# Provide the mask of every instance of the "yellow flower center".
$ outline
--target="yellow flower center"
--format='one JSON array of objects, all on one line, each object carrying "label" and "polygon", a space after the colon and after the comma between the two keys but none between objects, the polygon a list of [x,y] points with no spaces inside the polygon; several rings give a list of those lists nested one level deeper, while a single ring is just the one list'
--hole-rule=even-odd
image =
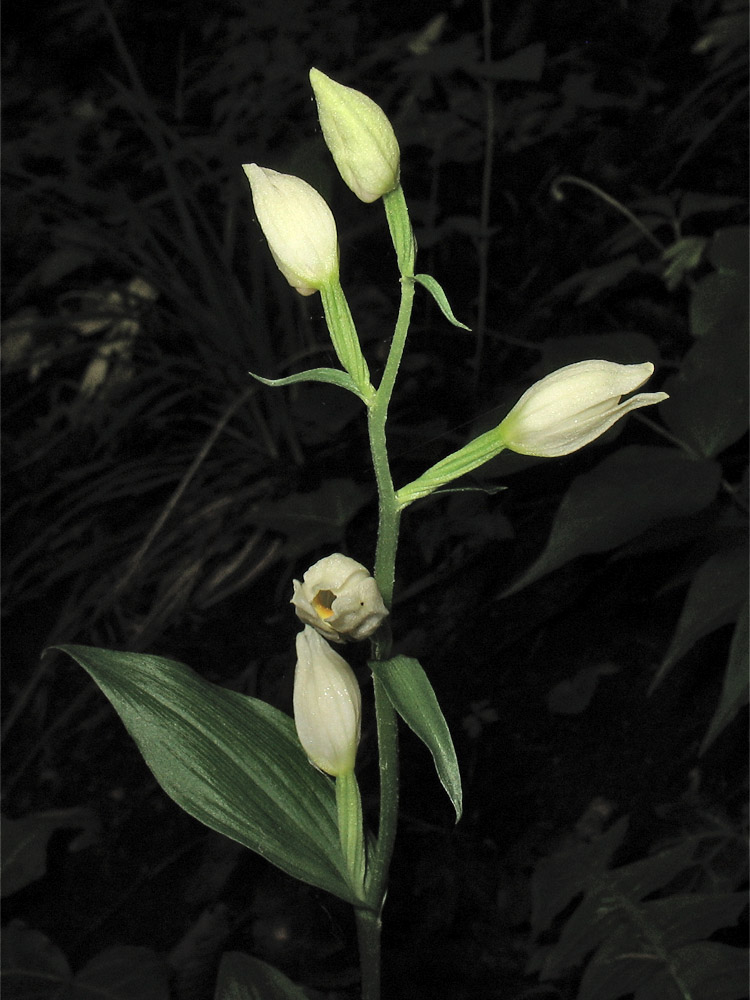
[{"label": "yellow flower center", "polygon": [[336,594],[329,590],[321,590],[316,594],[311,603],[318,615],[324,620],[329,618],[333,615],[332,604],[336,597]]}]

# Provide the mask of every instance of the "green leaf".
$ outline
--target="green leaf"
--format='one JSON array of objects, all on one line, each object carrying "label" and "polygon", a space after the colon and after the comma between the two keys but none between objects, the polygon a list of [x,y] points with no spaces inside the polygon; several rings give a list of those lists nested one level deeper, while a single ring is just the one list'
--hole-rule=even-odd
[{"label": "green leaf", "polygon": [[460,819],[462,811],[462,789],[456,754],[448,727],[432,687],[422,667],[416,659],[400,655],[385,661],[372,661],[369,665],[382,684],[394,708],[412,730],[425,744],[432,754],[438,776],[450,798],[456,813],[456,822]]},{"label": "green leaf", "polygon": [[40,931],[27,927],[22,921],[15,919],[2,929],[2,991],[4,996],[17,998],[17,1000],[43,1000],[66,996],[72,979],[72,974],[66,957],[59,947]]},{"label": "green leaf", "polygon": [[42,933],[29,928],[19,920],[15,920],[3,929],[2,970],[2,995],[13,1000],[136,1000],[169,1000],[169,971],[165,958],[147,947],[118,945],[96,954],[74,977],[64,953]]},{"label": "green leaf", "polygon": [[669,966],[660,970],[646,985],[636,993],[634,1000],[718,1000],[746,1000],[747,990],[748,950],[712,941],[700,941],[686,946],[670,954]]},{"label": "green leaf", "polygon": [[748,702],[749,684],[747,667],[748,661],[748,607],[746,602],[741,610],[732,640],[728,661],[718,705],[698,753],[703,754],[720,734],[732,721],[740,709]]},{"label": "green leaf", "polygon": [[662,255],[662,260],[666,266],[663,275],[663,279],[668,290],[673,291],[678,287],[687,275],[698,267],[702,259],[704,251],[708,241],[704,237],[692,236],[687,236],[680,239],[665,249]]},{"label": "green leaf", "polygon": [[582,554],[610,551],[665,520],[689,516],[707,507],[717,493],[722,468],[712,460],[692,461],[673,448],[629,446],[610,454],[596,468],[573,481],[558,510],[545,548],[537,559],[516,582],[500,596],[509,596]]},{"label": "green leaf", "polygon": [[748,300],[747,227],[730,227],[715,233],[708,255],[717,270],[700,279],[693,292],[690,305],[690,326],[695,342],[683,359],[679,372],[667,380],[664,387],[671,397],[660,405],[660,413],[670,429],[700,456],[713,457],[742,437],[748,427],[747,369],[748,365]]},{"label": "green leaf", "polygon": [[418,274],[414,276],[414,281],[423,286],[432,296],[443,314],[450,323],[455,326],[468,331],[470,328],[456,319],[449,304],[445,293],[437,280],[429,275],[423,274]]},{"label": "green leaf", "polygon": [[717,230],[714,235],[709,256],[711,262],[719,272],[733,272],[744,277],[747,283],[750,250],[748,242],[749,230],[747,225],[736,225]]},{"label": "green leaf", "polygon": [[74,976],[70,1000],[169,1000],[170,994],[169,984],[170,972],[166,959],[147,947],[116,945],[97,954]]},{"label": "green leaf", "polygon": [[702,638],[722,626],[735,620],[747,594],[747,547],[742,545],[717,552],[704,562],[693,576],[683,608],[668,650],[651,683],[648,694],[652,693],[678,660],[683,656]]},{"label": "green leaf", "polygon": [[[682,980],[684,986],[697,986],[690,975],[682,977],[673,967],[673,955],[687,953],[687,946],[709,937],[719,929],[735,924],[747,901],[743,893],[721,894],[680,895],[632,906],[623,900],[621,922],[598,950],[586,969],[577,1000],[616,1000],[626,994],[645,987],[652,996],[651,980],[657,976],[663,988],[664,979],[673,976],[673,989]],[[713,994],[699,990],[693,995],[703,997]],[[668,990],[657,996],[670,995]]]},{"label": "green leaf", "polygon": [[103,650],[91,647],[67,645],[56,647],[76,660],[92,677],[112,703],[162,788],[186,811],[208,827],[252,849],[289,874],[355,903],[345,878],[336,820],[334,784],[310,765],[298,741],[292,719],[270,705],[207,682],[181,663],[155,656]]},{"label": "green leaf", "polygon": [[567,921],[557,942],[545,957],[542,971],[543,979],[556,978],[566,969],[580,964],[589,952],[612,935],[623,920],[624,910],[665,885],[690,866],[698,845],[697,840],[686,838],[678,844],[628,865],[594,875],[584,898]]},{"label": "green leaf", "polygon": [[214,1000],[307,1000],[306,994],[281,972],[265,962],[240,952],[227,952],[223,954],[219,968]]},{"label": "green leaf", "polygon": [[531,898],[532,902],[531,923],[532,935],[536,938],[549,929],[555,919],[580,893],[589,889],[597,878],[601,877],[608,868],[615,853],[622,845],[628,830],[629,816],[621,817],[605,831],[589,841],[575,841],[565,844],[552,854],[542,857],[536,864],[531,881]]},{"label": "green leaf", "polygon": [[691,307],[691,324],[695,342],[683,359],[679,372],[667,379],[664,388],[671,396],[659,407],[664,421],[677,436],[702,456],[710,457],[718,454],[741,437],[748,428],[746,374],[748,357],[747,279],[732,273],[715,273],[702,278],[695,290]]},{"label": "green leaf", "polygon": [[4,816],[1,821],[3,854],[2,861],[2,897],[10,895],[43,876],[46,871],[47,850],[50,837],[59,829],[84,829],[87,834],[75,838],[69,849],[73,851],[94,842],[98,836],[99,821],[91,809],[84,808],[67,809],[33,813],[14,820]]},{"label": "green leaf", "polygon": [[253,378],[268,386],[277,387],[287,386],[304,382],[317,382],[335,385],[352,392],[365,402],[365,397],[359,389],[353,379],[348,373],[338,369],[328,368],[317,368],[276,379],[270,379],[264,378],[252,372],[248,372]]}]

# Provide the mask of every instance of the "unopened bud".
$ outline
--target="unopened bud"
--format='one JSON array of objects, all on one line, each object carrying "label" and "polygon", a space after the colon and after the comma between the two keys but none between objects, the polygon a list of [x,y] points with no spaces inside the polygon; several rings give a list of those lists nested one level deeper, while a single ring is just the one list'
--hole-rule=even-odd
[{"label": "unopened bud", "polygon": [[309,625],[296,638],[297,662],[295,672],[293,699],[295,725],[300,742],[310,761],[321,770],[333,776],[353,772],[360,735],[361,715],[361,695],[359,686],[353,671],[343,658]]},{"label": "unopened bud", "polygon": [[245,164],[243,168],[251,186],[255,212],[277,266],[292,287],[304,295],[310,295],[339,278],[339,252],[335,220],[326,202],[314,188],[302,179],[253,164]]},{"label": "unopened bud", "polygon": [[396,188],[399,182],[400,152],[397,140],[390,122],[380,107],[367,96],[356,90],[337,83],[313,67],[309,73],[318,109],[319,119],[324,138],[343,180],[359,199],[369,204]]}]

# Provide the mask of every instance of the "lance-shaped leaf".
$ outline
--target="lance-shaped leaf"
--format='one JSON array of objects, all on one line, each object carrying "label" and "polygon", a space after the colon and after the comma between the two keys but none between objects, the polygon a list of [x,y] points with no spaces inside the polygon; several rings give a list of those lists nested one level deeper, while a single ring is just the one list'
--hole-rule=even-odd
[{"label": "lance-shaped leaf", "polygon": [[258,381],[268,386],[275,387],[281,387],[310,381],[331,384],[345,389],[353,393],[367,403],[367,399],[357,386],[352,377],[346,372],[331,368],[317,368],[276,379],[267,379],[252,372],[248,373]]},{"label": "lance-shaped leaf", "polygon": [[68,654],[90,674],[115,708],[160,785],[185,811],[212,829],[252,849],[294,877],[324,889],[348,901],[355,901],[346,882],[336,823],[334,784],[310,765],[298,741],[292,719],[266,703],[212,684],[181,663],[160,657],[72,645],[55,647]]},{"label": "lance-shaped leaf", "polygon": [[436,279],[426,274],[418,274],[414,276],[414,281],[420,284],[430,293],[443,314],[450,323],[455,326],[468,331],[470,328],[456,319],[451,308],[444,291]]},{"label": "lance-shaped leaf", "polygon": [[462,787],[456,754],[448,726],[426,673],[416,659],[400,655],[385,661],[373,661],[369,664],[374,673],[380,680],[393,707],[431,752],[439,779],[449,796],[456,812],[456,822],[460,819],[462,811]]},{"label": "lance-shaped leaf", "polygon": [[732,639],[729,656],[718,705],[713,716],[707,732],[701,744],[699,754],[702,755],[734,718],[740,710],[748,701],[749,691],[747,667],[748,659],[748,607],[746,603],[742,608]]}]

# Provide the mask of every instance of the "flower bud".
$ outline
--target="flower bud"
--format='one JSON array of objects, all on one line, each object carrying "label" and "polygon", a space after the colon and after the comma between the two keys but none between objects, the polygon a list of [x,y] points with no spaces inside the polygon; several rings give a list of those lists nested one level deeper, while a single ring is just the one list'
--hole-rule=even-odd
[{"label": "flower bud", "polygon": [[620,403],[621,396],[638,388],[653,374],[654,366],[650,363],[624,365],[602,360],[588,360],[563,367],[540,380],[525,392],[496,430],[502,446],[521,454],[543,457],[557,457],[576,451],[596,439],[630,411],[668,399],[665,392],[640,393]]},{"label": "flower bud", "polygon": [[339,252],[335,220],[326,202],[314,188],[302,179],[253,164],[244,164],[243,168],[251,186],[255,212],[277,266],[292,287],[303,295],[310,295],[338,278],[339,266]]},{"label": "flower bud", "polygon": [[310,79],[318,109],[319,119],[324,138],[343,180],[360,200],[369,204],[398,186],[399,181],[400,152],[397,140],[388,118],[379,106],[361,92],[337,83],[313,67],[310,71]]},{"label": "flower bud", "polygon": [[335,553],[318,561],[305,572],[302,583],[293,580],[294,593],[292,600],[297,616],[305,623],[312,626],[322,635],[334,642],[364,639],[373,634],[388,613],[376,583],[365,567],[356,561],[339,553]]},{"label": "flower bud", "polygon": [[334,776],[353,772],[360,735],[361,715],[361,693],[353,671],[343,658],[311,627],[306,626],[296,639],[297,662],[295,672],[293,702],[295,724],[300,743],[311,762],[322,771]]}]

